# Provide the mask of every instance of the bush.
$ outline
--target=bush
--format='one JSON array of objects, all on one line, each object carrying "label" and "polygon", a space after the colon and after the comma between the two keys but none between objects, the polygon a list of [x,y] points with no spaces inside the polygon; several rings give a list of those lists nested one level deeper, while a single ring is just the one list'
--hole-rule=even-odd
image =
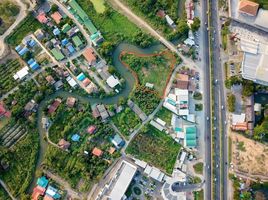
[{"label": "bush", "polygon": [[235,102],[236,100],[235,95],[231,94],[232,95],[229,95],[227,100],[228,106],[229,113],[230,112],[234,112],[235,110]]},{"label": "bush", "polygon": [[195,111],[202,111],[203,109],[203,104],[195,104]]},{"label": "bush", "polygon": [[195,173],[199,174],[203,174],[203,163],[201,162],[197,163],[196,163],[193,167],[195,171]]},{"label": "bush", "polygon": [[193,97],[195,100],[202,100],[202,94],[199,92],[194,92]]}]

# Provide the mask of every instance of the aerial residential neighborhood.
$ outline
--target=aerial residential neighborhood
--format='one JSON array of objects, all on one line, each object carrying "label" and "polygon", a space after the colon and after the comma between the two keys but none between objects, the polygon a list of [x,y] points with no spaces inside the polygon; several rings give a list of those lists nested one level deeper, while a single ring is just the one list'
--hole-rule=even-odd
[{"label": "aerial residential neighborhood", "polygon": [[173,200],[268,200],[268,64],[268,1],[263,0],[101,0],[0,0],[0,200]]}]

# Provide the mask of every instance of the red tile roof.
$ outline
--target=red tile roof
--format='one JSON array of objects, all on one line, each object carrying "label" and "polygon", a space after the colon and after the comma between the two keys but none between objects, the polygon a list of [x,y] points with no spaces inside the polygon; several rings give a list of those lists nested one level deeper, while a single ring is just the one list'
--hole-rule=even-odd
[{"label": "red tile roof", "polygon": [[91,82],[88,78],[85,78],[82,82],[85,87],[89,85]]},{"label": "red tile roof", "polygon": [[53,197],[51,197],[47,195],[46,194],[43,200],[54,200]]},{"label": "red tile roof", "polygon": [[36,186],[33,190],[32,196],[32,200],[38,200],[38,197],[44,195],[46,189],[39,186]]},{"label": "red tile roof", "polygon": [[89,134],[93,134],[96,130],[96,126],[94,125],[92,125],[88,127],[87,131]]},{"label": "red tile roof", "polygon": [[11,118],[11,112],[6,109],[5,109],[4,105],[0,103],[0,117],[4,116],[9,118],[10,116]]},{"label": "red tile roof", "polygon": [[158,17],[162,18],[166,17],[164,16],[166,15],[164,10],[158,10],[157,15]]},{"label": "red tile roof", "polygon": [[61,14],[57,11],[55,12],[51,15],[51,17],[57,24],[59,24],[62,18]]},{"label": "red tile roof", "polygon": [[69,148],[70,146],[70,142],[67,141],[63,139],[61,139],[58,144],[59,147],[65,150]]},{"label": "red tile roof", "polygon": [[177,85],[176,83],[177,88],[184,89],[188,89],[189,81],[189,76],[184,74],[177,74]]},{"label": "red tile roof", "polygon": [[92,154],[98,157],[99,157],[103,154],[102,150],[101,150],[96,147],[95,147],[92,152]]},{"label": "red tile roof", "polygon": [[247,14],[252,16],[256,16],[257,12],[258,12],[259,4],[251,1],[245,0],[241,0],[239,4],[239,12]]},{"label": "red tile roof", "polygon": [[96,61],[96,55],[95,57],[94,52],[91,48],[87,48],[83,53],[83,55],[87,61],[91,64]]},{"label": "red tile roof", "polygon": [[40,23],[47,23],[48,22],[48,18],[47,18],[45,13],[43,12],[42,12],[38,14],[37,19]]},{"label": "red tile roof", "polygon": [[51,114],[55,112],[59,106],[61,102],[61,99],[55,99],[53,103],[49,106],[48,110],[48,114]]}]

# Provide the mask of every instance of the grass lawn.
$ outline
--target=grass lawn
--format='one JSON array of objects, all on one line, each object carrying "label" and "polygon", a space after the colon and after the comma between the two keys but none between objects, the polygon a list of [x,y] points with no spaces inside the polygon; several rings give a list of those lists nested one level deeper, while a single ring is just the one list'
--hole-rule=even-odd
[{"label": "grass lawn", "polygon": [[3,118],[0,118],[0,130],[9,123],[9,119],[5,117],[1,117]]},{"label": "grass lawn", "polygon": [[171,125],[172,113],[172,112],[163,107],[156,113],[156,117],[157,117],[161,119],[167,123],[169,125]]},{"label": "grass lawn", "polygon": [[9,91],[13,88],[18,84],[18,82],[14,80],[13,76],[15,73],[15,72],[19,70],[22,66],[18,59],[13,59],[15,60],[8,60],[5,64],[1,64],[0,67],[0,96],[1,96]]},{"label": "grass lawn", "polygon": [[139,28],[134,24],[130,22],[129,21],[126,17],[110,8],[111,7],[107,7],[108,11],[108,15],[101,15],[96,12],[92,4],[89,4],[88,0],[79,0],[78,2],[87,14],[94,24],[101,32],[105,39],[106,40],[112,42],[117,43],[124,40],[128,40],[131,41],[133,36],[139,31]]},{"label": "grass lawn", "polygon": [[193,167],[195,171],[195,173],[199,174],[203,174],[203,163],[201,162],[197,163],[196,163]]},{"label": "grass lawn", "polygon": [[6,39],[7,43],[14,47],[15,46],[21,43],[22,39],[26,36],[31,32],[33,32],[37,30],[38,28],[42,28],[42,24],[37,21],[33,16],[32,13],[29,13],[27,17],[22,21]]},{"label": "grass lawn", "polygon": [[95,10],[99,13],[103,13],[104,12],[106,7],[105,8],[104,2],[105,4],[104,0],[89,0],[93,3]]},{"label": "grass lawn", "polygon": [[18,16],[19,11],[19,7],[18,5],[13,3],[12,1],[8,0],[1,0],[0,5],[0,20],[1,18],[0,25],[0,35],[1,35],[13,24],[16,19],[17,14]]},{"label": "grass lawn", "polygon": [[127,153],[132,155],[137,158],[145,161],[152,165],[161,169],[170,175],[172,173],[176,159],[181,147],[180,144],[176,143],[172,138],[164,133],[159,131],[149,124],[148,126],[133,139],[129,145],[126,150]]},{"label": "grass lawn", "polygon": [[169,77],[170,73],[173,68],[176,61],[176,59],[173,55],[168,52],[163,52],[158,54],[150,55],[143,55],[131,54],[126,52],[121,58],[124,64],[127,65],[133,70],[137,73],[138,79],[140,83],[140,84],[145,85],[146,83],[150,83],[154,84],[154,87],[156,91],[157,91],[159,95],[162,95],[166,86],[166,83]]},{"label": "grass lawn", "polygon": [[128,137],[131,133],[132,130],[140,124],[140,120],[138,116],[129,108],[126,108],[125,110],[120,113],[115,115],[112,119],[112,120],[117,128],[118,126],[118,128],[123,135]]}]

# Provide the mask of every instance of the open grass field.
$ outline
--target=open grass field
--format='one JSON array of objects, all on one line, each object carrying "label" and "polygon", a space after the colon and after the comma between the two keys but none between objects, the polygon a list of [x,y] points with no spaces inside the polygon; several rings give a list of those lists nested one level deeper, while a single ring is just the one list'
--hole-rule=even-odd
[{"label": "open grass field", "polygon": [[138,54],[130,52],[122,52],[121,56],[121,60],[123,64],[130,68],[137,74],[138,80],[141,85],[145,85],[146,83],[150,83],[154,85],[154,89],[157,91],[160,96],[163,95],[167,82],[174,67],[176,62],[176,59],[170,52],[167,51],[154,54]]},{"label": "open grass field", "polygon": [[137,158],[145,161],[152,165],[161,169],[167,173],[171,174],[173,170],[176,159],[181,147],[180,144],[176,143],[172,138],[164,133],[159,131],[149,124],[148,126],[133,139],[129,145],[126,150],[127,154],[130,154]]},{"label": "open grass field", "polygon": [[18,84],[18,82],[14,80],[13,76],[18,70],[22,68],[22,64],[21,63],[18,59],[13,59],[15,60],[9,60],[4,64],[0,64],[0,97],[4,94],[11,90],[13,88]]},{"label": "open grass field", "polygon": [[4,34],[4,33],[14,22],[19,12],[19,7],[18,5],[13,3],[13,1],[7,0],[1,0],[0,3],[0,35]]},{"label": "open grass field", "polygon": [[131,134],[132,130],[140,124],[140,120],[136,114],[129,108],[126,108],[125,110],[120,113],[115,115],[112,119],[112,120],[117,128],[118,127],[120,131],[123,135],[127,137]]},{"label": "open grass field", "polygon": [[161,119],[167,123],[167,125],[171,125],[172,113],[172,112],[163,107],[156,113],[156,117],[157,117]]},{"label": "open grass field", "polygon": [[0,118],[0,130],[4,127],[9,123],[9,119],[5,117],[1,117],[3,118]]},{"label": "open grass field", "polygon": [[38,20],[33,17],[32,13],[29,13],[27,17],[22,21],[6,39],[7,43],[14,47],[15,46],[21,43],[22,39],[26,36],[31,32],[33,32],[37,30],[37,29],[42,27],[42,24],[37,21]]},{"label": "open grass field", "polygon": [[99,13],[103,13],[104,12],[106,7],[105,7],[104,3],[106,2],[103,0],[89,0],[93,3],[95,10]]}]

